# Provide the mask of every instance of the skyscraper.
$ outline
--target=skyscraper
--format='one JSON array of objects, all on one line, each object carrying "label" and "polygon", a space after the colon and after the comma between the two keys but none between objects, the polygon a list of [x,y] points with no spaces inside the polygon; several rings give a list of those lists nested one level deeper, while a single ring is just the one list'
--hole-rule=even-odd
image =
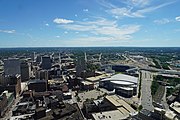
[{"label": "skyscraper", "polygon": [[30,79],[31,73],[31,64],[25,61],[24,60],[21,64],[21,68],[20,66],[21,70],[21,81],[28,81]]},{"label": "skyscraper", "polygon": [[50,69],[51,69],[51,58],[48,56],[43,56],[42,58],[41,67],[43,69],[47,69],[45,70]]},{"label": "skyscraper", "polygon": [[82,71],[83,73],[86,69],[86,62],[84,57],[78,57],[76,65],[76,74],[79,78],[82,74]]},{"label": "skyscraper", "polygon": [[20,68],[20,63],[21,63],[19,59],[17,58],[8,58],[10,59],[5,59],[4,62],[4,71],[5,75],[14,75],[19,74],[20,76],[20,71],[21,73]]}]

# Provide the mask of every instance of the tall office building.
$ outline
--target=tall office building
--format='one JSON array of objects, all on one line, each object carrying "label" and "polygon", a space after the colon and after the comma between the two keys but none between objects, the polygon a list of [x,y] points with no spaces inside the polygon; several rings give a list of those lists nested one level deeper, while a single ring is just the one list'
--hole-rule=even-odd
[{"label": "tall office building", "polygon": [[10,92],[14,92],[15,97],[19,95],[21,91],[21,78],[19,74],[15,74],[17,75],[6,75],[4,79],[4,84],[3,84],[6,90],[8,90]]},{"label": "tall office building", "polygon": [[86,70],[86,62],[84,57],[78,57],[76,65],[76,76],[81,77],[83,72]]},{"label": "tall office building", "polygon": [[36,55],[35,62],[40,63],[42,60],[42,56],[40,55]]},{"label": "tall office building", "polygon": [[31,73],[31,64],[25,61],[24,60],[21,64],[20,69],[21,67],[21,81],[28,81],[30,79]]},{"label": "tall office building", "polygon": [[36,70],[35,77],[37,79],[44,80],[48,80],[49,78],[49,74],[47,70],[38,70],[37,72]]},{"label": "tall office building", "polygon": [[41,67],[43,69],[47,69],[45,70],[50,69],[51,69],[51,64],[52,66],[51,61],[51,57],[47,56],[43,56],[42,58]]},{"label": "tall office building", "polygon": [[37,57],[35,51],[33,54],[33,62],[35,62]]},{"label": "tall office building", "polygon": [[4,71],[5,75],[13,75],[20,74],[21,70],[20,72],[20,63],[21,63],[19,59],[17,58],[8,58],[10,59],[5,59],[4,62]]}]

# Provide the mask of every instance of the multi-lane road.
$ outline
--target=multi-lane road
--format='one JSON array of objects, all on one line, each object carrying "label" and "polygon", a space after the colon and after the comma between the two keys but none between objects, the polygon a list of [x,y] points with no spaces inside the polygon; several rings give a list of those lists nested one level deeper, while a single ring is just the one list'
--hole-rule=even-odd
[{"label": "multi-lane road", "polygon": [[151,72],[147,71],[141,71],[141,81],[142,79],[141,84],[141,104],[143,107],[143,109],[146,109],[152,111],[154,110],[154,108],[152,104],[152,100],[151,89],[151,84],[153,80],[153,74]]}]

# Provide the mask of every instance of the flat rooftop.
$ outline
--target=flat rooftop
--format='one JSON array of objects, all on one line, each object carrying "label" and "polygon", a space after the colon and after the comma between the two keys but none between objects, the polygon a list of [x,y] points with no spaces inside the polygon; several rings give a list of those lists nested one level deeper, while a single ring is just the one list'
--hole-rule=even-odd
[{"label": "flat rooftop", "polygon": [[93,82],[85,81],[80,82],[85,85],[90,85],[95,84]]},{"label": "flat rooftop", "polygon": [[126,119],[128,116],[123,115],[119,110],[114,110],[112,111],[108,111],[104,112],[94,113],[92,115],[95,120],[117,120]]},{"label": "flat rooftop", "polygon": [[100,81],[102,79],[107,78],[107,75],[105,74],[103,74],[98,76],[92,77],[90,77],[86,78],[87,81],[94,82]]},{"label": "flat rooftop", "polygon": [[118,108],[116,109],[122,110],[121,112],[125,114],[123,111],[122,108],[126,109],[126,112],[127,110],[129,114],[132,113],[132,114],[136,112],[131,106],[122,99],[120,98],[116,95],[112,95],[104,97],[112,104],[116,107]]},{"label": "flat rooftop", "polygon": [[180,114],[180,103],[176,101],[170,105],[171,108],[179,114]]},{"label": "flat rooftop", "polygon": [[35,79],[33,80],[29,80],[28,84],[39,83],[46,83],[48,81],[45,80]]}]

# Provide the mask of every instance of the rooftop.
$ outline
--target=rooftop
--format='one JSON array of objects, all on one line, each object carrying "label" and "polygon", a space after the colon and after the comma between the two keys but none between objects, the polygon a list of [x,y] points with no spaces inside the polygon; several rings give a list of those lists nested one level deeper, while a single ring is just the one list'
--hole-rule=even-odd
[{"label": "rooftop", "polygon": [[82,81],[81,83],[85,85],[92,85],[94,83],[87,81]]},{"label": "rooftop", "polygon": [[98,81],[107,77],[107,75],[105,74],[104,74],[97,76],[93,77],[89,77],[85,79],[89,81],[91,82],[95,82]]},{"label": "rooftop", "polygon": [[137,85],[138,78],[133,76],[122,74],[121,73],[119,74],[114,75],[109,78],[107,78],[101,81],[124,81],[132,83],[136,83]]},{"label": "rooftop", "polygon": [[44,80],[34,79],[36,80],[31,80],[30,79],[29,84],[34,83],[46,83],[48,81]]},{"label": "rooftop", "polygon": [[126,119],[127,117],[128,116],[124,116],[119,110],[115,110],[111,111],[107,111],[105,112],[93,113],[92,115],[95,120],[117,120]]},{"label": "rooftop", "polygon": [[180,103],[176,101],[169,106],[175,111],[180,114]]},{"label": "rooftop", "polygon": [[134,83],[124,81],[120,81],[116,80],[117,81],[111,81],[111,83],[124,85],[133,85]]},{"label": "rooftop", "polygon": [[[110,102],[112,102],[110,103],[117,107],[117,109],[119,109],[122,113],[126,114],[126,112],[124,112],[124,109],[130,113],[128,114],[133,113],[137,112],[127,103],[123,100],[121,99],[116,95],[113,95],[109,96],[104,97]],[[121,108],[122,107],[124,108]]]}]

